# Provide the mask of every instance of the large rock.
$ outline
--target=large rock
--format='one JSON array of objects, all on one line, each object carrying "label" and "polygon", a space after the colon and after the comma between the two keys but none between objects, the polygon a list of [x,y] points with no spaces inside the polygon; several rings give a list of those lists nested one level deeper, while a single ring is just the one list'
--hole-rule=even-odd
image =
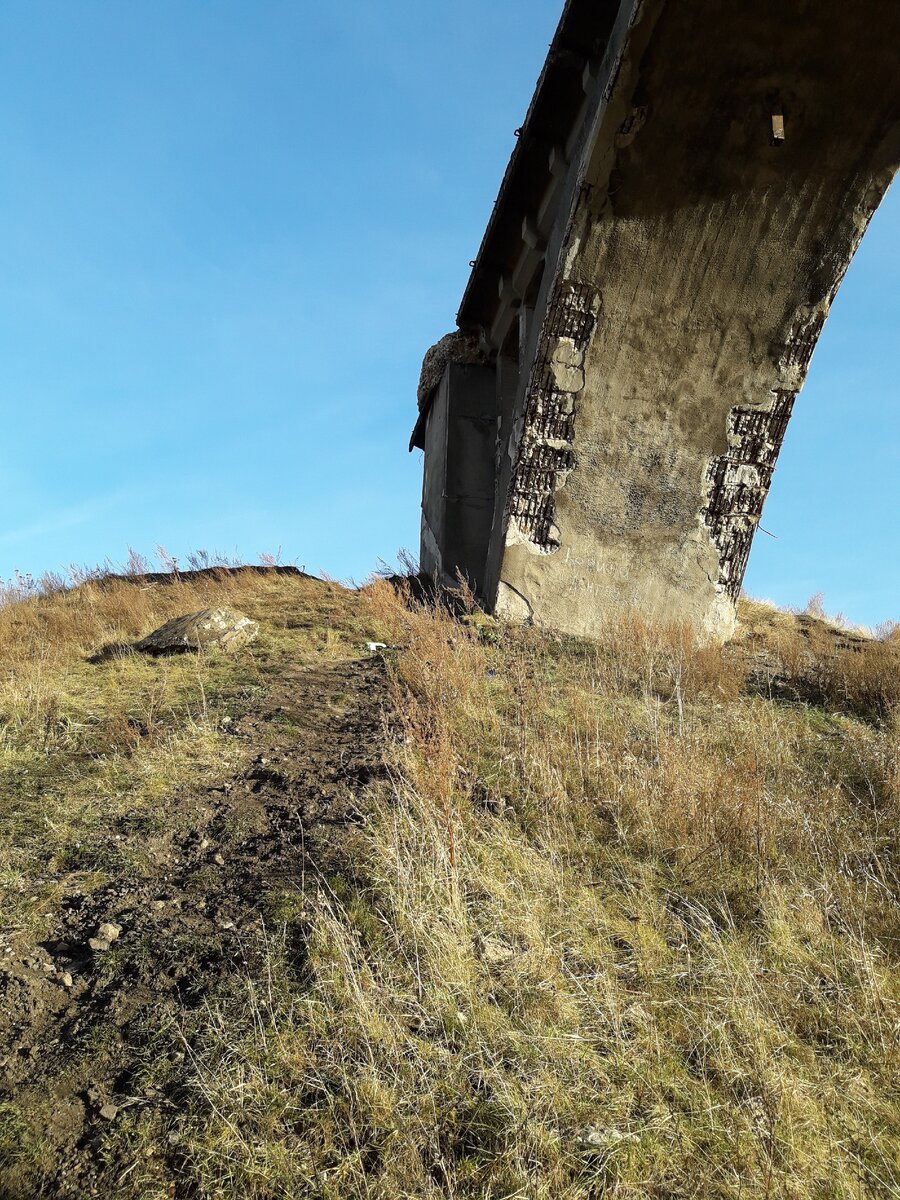
[{"label": "large rock", "polygon": [[209,647],[233,651],[253,641],[259,632],[259,624],[236,610],[225,608],[213,608],[174,618],[139,641],[134,649],[154,654],[176,653]]}]

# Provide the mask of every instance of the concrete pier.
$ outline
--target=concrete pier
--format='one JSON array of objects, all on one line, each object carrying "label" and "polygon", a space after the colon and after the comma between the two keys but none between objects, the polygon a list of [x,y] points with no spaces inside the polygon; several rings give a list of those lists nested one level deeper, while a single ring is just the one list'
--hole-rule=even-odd
[{"label": "concrete pier", "polygon": [[448,359],[438,382],[425,387],[414,443],[425,449],[422,568],[447,580],[460,570],[497,614],[589,636],[609,613],[631,606],[651,617],[684,620],[706,639],[727,638],[753,540],[792,409],[829,310],[850,260],[900,161],[900,7],[889,0],[717,2],[568,0],[457,316],[465,362]]}]

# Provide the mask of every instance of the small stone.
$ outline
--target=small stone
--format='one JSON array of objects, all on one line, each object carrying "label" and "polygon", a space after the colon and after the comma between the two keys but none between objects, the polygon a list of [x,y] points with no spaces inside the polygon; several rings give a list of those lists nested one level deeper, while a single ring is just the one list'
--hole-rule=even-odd
[{"label": "small stone", "polygon": [[88,945],[90,949],[96,952],[101,952],[109,950],[110,944],[106,939],[97,937],[88,938]]},{"label": "small stone", "polygon": [[111,1121],[115,1119],[119,1111],[118,1106],[108,1101],[100,1110],[100,1116],[107,1121]]},{"label": "small stone", "polygon": [[70,989],[73,985],[73,975],[69,972],[63,972],[60,976],[60,981],[63,986]]},{"label": "small stone", "polygon": [[222,918],[224,919],[220,919],[219,924],[220,928],[224,930],[228,930],[232,929],[236,926],[233,921],[227,918]]},{"label": "small stone", "polygon": [[216,853],[213,857],[213,861],[220,866],[224,866],[225,862],[224,858],[221,853]]},{"label": "small stone", "polygon": [[105,922],[100,925],[98,931],[99,937],[111,943],[118,939],[122,931],[122,926],[111,922]]},{"label": "small stone", "polygon": [[489,935],[481,939],[478,949],[481,959],[489,966],[500,966],[510,961],[515,957],[516,951],[507,943],[499,938]]},{"label": "small stone", "polygon": [[591,1149],[609,1151],[624,1144],[634,1144],[640,1141],[639,1136],[633,1132],[620,1130],[615,1128],[589,1128],[581,1131],[578,1136],[578,1140],[583,1147]]}]

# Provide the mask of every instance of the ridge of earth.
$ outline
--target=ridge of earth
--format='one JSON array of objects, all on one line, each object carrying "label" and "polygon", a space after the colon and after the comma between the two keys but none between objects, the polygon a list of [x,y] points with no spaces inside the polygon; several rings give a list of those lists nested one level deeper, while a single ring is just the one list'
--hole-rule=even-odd
[{"label": "ridge of earth", "polygon": [[[49,1169],[38,1193],[73,1199],[111,1194],[107,1187],[129,1167],[120,1142],[107,1136],[120,1110],[135,1105],[176,1109],[187,1100],[177,1064],[191,1054],[187,1041],[171,1035],[185,1015],[206,1005],[237,972],[251,976],[263,960],[265,902],[278,887],[301,890],[310,876],[320,885],[346,861],[362,788],[382,771],[381,746],[388,683],[382,660],[346,656],[308,664],[280,654],[267,664],[265,697],[233,721],[228,732],[247,746],[246,762],[226,781],[179,788],[168,797],[167,832],[145,833],[138,824],[121,821],[118,838],[145,839],[146,870],[90,891],[77,887],[64,893],[49,919],[50,934],[37,944],[20,935],[0,958],[0,1108],[14,1098],[19,1110],[46,1113],[47,1097],[52,1097],[51,1117],[39,1130]],[[171,1079],[164,1087],[142,1091],[140,1064],[157,1052],[172,1054]],[[36,1193],[0,1163],[1,1200],[25,1200]],[[292,947],[293,968],[302,976],[304,948],[299,939]],[[179,1148],[176,1140],[166,1151],[177,1167]],[[98,941],[97,934],[113,935],[112,945]]]}]

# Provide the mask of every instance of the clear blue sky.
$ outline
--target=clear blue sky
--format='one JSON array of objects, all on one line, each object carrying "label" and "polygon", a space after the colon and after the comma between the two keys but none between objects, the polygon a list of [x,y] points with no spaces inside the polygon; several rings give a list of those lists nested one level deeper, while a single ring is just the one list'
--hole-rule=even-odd
[{"label": "clear blue sky", "polygon": [[[421,455],[406,455],[421,356],[449,328],[558,15],[561,0],[338,0],[4,0],[0,6],[0,465],[0,576],[124,556],[129,544],[147,553],[159,542],[179,557],[198,547],[254,559],[265,550],[339,577],[363,578],[378,560],[417,546]],[[763,523],[778,540],[759,535],[747,581],[750,591],[793,605],[822,590],[828,607],[865,623],[900,616],[897,524],[900,464],[897,348],[900,344],[900,197],[897,191],[878,214],[835,307],[791,426]]]}]

